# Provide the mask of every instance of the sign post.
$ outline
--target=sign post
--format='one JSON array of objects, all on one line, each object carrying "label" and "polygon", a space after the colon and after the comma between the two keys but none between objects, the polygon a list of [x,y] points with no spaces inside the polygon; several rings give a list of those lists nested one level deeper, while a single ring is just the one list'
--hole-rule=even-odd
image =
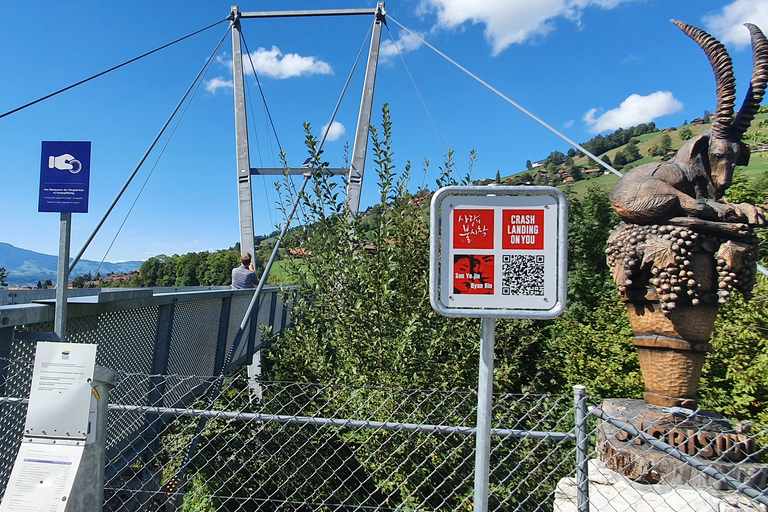
[{"label": "sign post", "polygon": [[60,212],[60,230],[56,294],[55,331],[62,341],[66,338],[67,291],[69,270],[69,261],[71,230],[71,212],[88,213],[88,208],[90,173],[91,142],[42,141],[40,183],[38,205],[38,212]]},{"label": "sign post", "polygon": [[489,489],[495,323],[497,318],[518,318],[543,319],[557,317],[564,309],[566,300],[567,256],[567,202],[563,192],[553,187],[506,187],[454,186],[441,188],[432,196],[430,230],[430,303],[438,314],[453,317],[481,318],[481,328],[474,497],[474,511],[487,512]]}]

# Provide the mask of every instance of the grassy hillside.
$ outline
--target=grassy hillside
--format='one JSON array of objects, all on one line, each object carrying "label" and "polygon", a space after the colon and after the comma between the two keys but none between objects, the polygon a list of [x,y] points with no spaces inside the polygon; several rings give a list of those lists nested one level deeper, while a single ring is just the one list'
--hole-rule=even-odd
[{"label": "grassy hillside", "polygon": [[[578,198],[582,196],[590,185],[597,184],[602,188],[610,190],[618,180],[617,176],[611,174],[582,180],[574,183],[558,186],[563,189],[570,188]],[[662,159],[658,157],[647,156],[649,148],[660,143],[660,138],[664,135],[661,131],[640,135],[639,138],[638,148],[643,158],[629,164],[633,167]],[[749,165],[745,167],[736,168],[736,174],[743,174],[749,179],[753,179],[768,170],[768,152],[758,152],[751,155]],[[679,126],[677,130],[669,133],[672,143],[672,149],[678,150],[686,142],[680,138],[680,132],[686,128],[690,129],[694,137],[712,126],[710,125],[688,125]],[[753,121],[750,130],[760,130],[768,133],[768,128],[757,126],[762,122],[768,120],[768,114],[758,114]],[[597,165],[586,156],[574,159],[575,165],[594,169]],[[617,152],[623,151],[626,146],[622,146],[605,152],[613,162]],[[626,173],[626,169],[619,172]]]}]

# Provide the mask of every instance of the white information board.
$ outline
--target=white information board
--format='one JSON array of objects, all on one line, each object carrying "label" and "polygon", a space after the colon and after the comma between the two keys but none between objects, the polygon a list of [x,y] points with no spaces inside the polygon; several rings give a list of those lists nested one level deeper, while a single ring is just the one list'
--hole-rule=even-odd
[{"label": "white information board", "polygon": [[58,444],[45,444],[31,443],[26,440],[21,444],[0,508],[0,512],[59,512],[65,510],[84,449],[82,445],[78,446]]},{"label": "white information board", "polygon": [[57,342],[38,342],[37,346],[24,434],[0,507],[0,512],[30,512],[34,511],[57,512],[65,510],[80,464],[87,440],[92,440],[94,434],[89,426],[89,420],[95,422],[95,401],[92,391],[97,346],[92,344],[76,344]]},{"label": "white information board", "polygon": [[77,344],[58,342],[38,342],[36,352],[34,370],[24,433],[28,436],[84,440],[87,436],[92,393],[92,381],[94,372],[97,344]]},{"label": "white information board", "polygon": [[437,312],[449,316],[535,318],[550,318],[560,314],[565,306],[567,267],[567,203],[561,191],[551,187],[498,187],[445,187],[434,194],[432,201],[430,296],[433,307]]}]

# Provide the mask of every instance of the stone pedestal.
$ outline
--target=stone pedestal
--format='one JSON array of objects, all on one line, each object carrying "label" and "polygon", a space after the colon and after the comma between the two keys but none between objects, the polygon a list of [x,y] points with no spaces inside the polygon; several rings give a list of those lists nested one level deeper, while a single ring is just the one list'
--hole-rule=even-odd
[{"label": "stone pedestal", "polygon": [[[647,404],[643,400],[607,399],[600,406],[608,415],[626,422],[689,455],[697,457],[700,461],[709,464],[722,473],[756,488],[764,488],[766,484],[766,466],[759,463],[755,442],[737,425],[733,425],[718,414],[702,411],[690,416],[693,411],[663,408]],[[727,485],[703,474],[692,467],[638,439],[632,438],[623,431],[606,422],[600,422],[597,435],[597,457],[608,468],[636,482],[650,484],[686,485],[699,488],[724,490],[729,489]]]},{"label": "stone pedestal", "polygon": [[[637,483],[607,468],[602,462],[593,459],[588,462],[589,482],[589,512],[767,512],[766,507],[750,500],[736,491],[719,491],[711,492],[686,486],[672,486],[663,484],[647,485]],[[558,482],[554,495],[553,511],[558,512],[578,512],[576,478],[564,478]]]},{"label": "stone pedestal", "polygon": [[[589,511],[596,512],[768,512],[768,508],[749,499],[737,491],[644,442],[634,438],[607,422],[601,422],[598,428],[596,442],[597,459],[588,461],[589,495]],[[756,445],[739,425],[734,425],[717,414],[704,411],[696,412],[676,407],[664,408],[647,404],[644,400],[622,399],[607,399],[601,405],[601,409],[612,417],[622,420],[728,475],[757,489],[765,489],[768,466],[759,463]],[[578,512],[578,495],[576,478],[566,478],[559,481],[555,491],[554,512]]]}]

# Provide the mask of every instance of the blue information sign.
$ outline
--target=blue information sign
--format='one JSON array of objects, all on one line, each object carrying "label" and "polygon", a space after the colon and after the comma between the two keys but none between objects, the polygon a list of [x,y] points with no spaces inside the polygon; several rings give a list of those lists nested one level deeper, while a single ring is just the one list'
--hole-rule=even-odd
[{"label": "blue information sign", "polygon": [[91,148],[91,142],[42,141],[42,152],[38,212],[69,212],[88,213]]}]

